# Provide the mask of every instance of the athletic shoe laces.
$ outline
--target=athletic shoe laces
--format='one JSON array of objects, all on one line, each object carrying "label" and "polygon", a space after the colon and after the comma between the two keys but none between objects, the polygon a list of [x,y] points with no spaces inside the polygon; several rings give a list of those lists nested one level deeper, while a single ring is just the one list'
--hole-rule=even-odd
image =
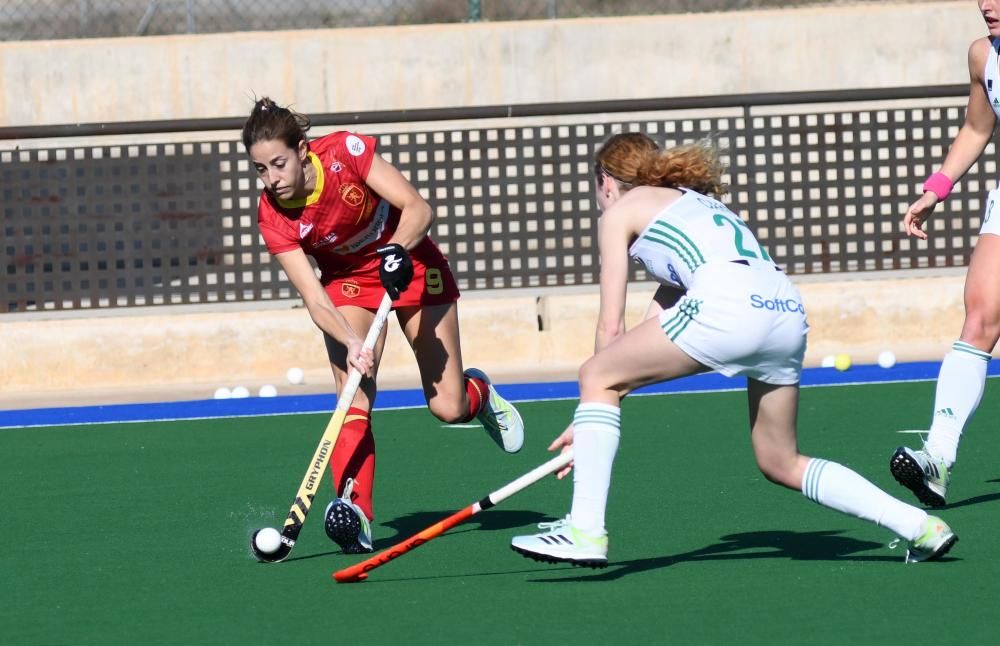
[{"label": "athletic shoe laces", "polygon": [[564,528],[571,525],[571,518],[568,513],[564,518],[553,521],[538,523],[537,528],[550,531]]}]

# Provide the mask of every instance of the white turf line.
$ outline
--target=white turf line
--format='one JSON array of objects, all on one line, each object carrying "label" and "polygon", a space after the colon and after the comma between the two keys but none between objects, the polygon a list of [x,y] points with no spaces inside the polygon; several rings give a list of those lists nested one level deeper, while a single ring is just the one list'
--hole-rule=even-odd
[{"label": "white turf line", "polygon": [[[118,424],[140,424],[145,423],[233,419],[260,417],[322,414],[331,412],[325,408],[315,410],[279,412],[273,413],[241,414],[187,417],[168,417],[140,420],[118,420],[17,425],[0,427],[0,431],[9,429],[99,425]],[[805,385],[800,388],[822,388],[831,387],[936,381],[937,377],[932,378],[904,379],[879,381],[863,381]],[[628,397],[663,396],[676,396],[676,395],[742,391],[744,387],[702,389],[660,393],[632,393]],[[522,403],[574,400],[579,397],[546,397],[548,398],[516,399],[511,401]],[[425,408],[426,404],[378,407],[374,410],[400,410]],[[462,427],[459,425],[442,425],[442,427]],[[988,375],[988,380],[997,377]],[[469,427],[476,427],[479,425],[469,425]]]}]

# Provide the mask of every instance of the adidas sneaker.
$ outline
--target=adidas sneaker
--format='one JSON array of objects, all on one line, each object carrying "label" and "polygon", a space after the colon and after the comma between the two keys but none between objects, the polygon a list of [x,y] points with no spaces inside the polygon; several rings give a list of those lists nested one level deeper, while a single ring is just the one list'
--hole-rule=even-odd
[{"label": "adidas sneaker", "polygon": [[537,561],[552,563],[566,562],[576,566],[584,566],[594,568],[602,568],[607,566],[608,541],[607,534],[589,535],[574,527],[568,517],[561,520],[549,523],[540,523],[538,528],[548,530],[535,535],[517,536],[512,539],[511,546],[512,550]]},{"label": "adidas sneaker", "polygon": [[950,477],[949,469],[942,460],[936,458],[925,450],[914,450],[907,447],[899,447],[893,455],[890,461],[890,470],[895,479],[902,485],[912,491],[923,504],[931,506],[941,506],[945,504],[945,497]]},{"label": "adidas sneaker", "polygon": [[916,539],[910,542],[905,559],[905,563],[914,563],[937,559],[947,553],[958,540],[958,538],[943,520],[934,516],[928,516],[924,526],[924,533]]}]

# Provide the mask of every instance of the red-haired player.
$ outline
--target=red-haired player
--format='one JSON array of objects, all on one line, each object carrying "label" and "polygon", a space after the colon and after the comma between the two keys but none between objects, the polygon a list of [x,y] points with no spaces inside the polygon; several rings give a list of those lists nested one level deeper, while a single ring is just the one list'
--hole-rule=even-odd
[{"label": "red-haired player", "polygon": [[[339,390],[352,366],[365,374],[331,457],[330,465],[337,497],[326,510],[326,533],[347,553],[372,552],[371,529],[375,450],[369,415],[376,396],[375,377],[385,340],[385,330],[372,353],[361,351],[362,342],[384,293],[390,294],[400,327],[414,351],[429,409],[436,417],[448,423],[465,422],[477,417],[493,440],[509,453],[517,452],[523,444],[523,423],[516,409],[496,392],[485,373],[474,368],[463,371],[457,310],[458,288],[445,257],[427,234],[434,218],[431,207],[396,168],[376,154],[376,141],[372,137],[340,131],[309,141],[306,136],[310,119],[264,97],[256,102],[242,130],[242,141],[264,186],[258,209],[258,226],[267,246],[301,296],[313,321],[323,331],[331,367]],[[321,273],[318,278],[307,256],[313,256]]]}]

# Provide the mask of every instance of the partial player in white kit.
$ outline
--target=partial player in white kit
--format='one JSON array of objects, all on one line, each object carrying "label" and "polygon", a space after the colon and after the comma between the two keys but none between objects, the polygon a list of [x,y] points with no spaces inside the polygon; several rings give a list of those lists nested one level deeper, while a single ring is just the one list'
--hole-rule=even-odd
[{"label": "partial player in white kit", "polygon": [[[924,505],[939,506],[945,504],[947,489],[963,431],[979,405],[984,392],[988,365],[1000,336],[1000,289],[996,280],[1000,272],[1000,190],[994,189],[988,194],[979,236],[971,258],[965,282],[965,318],[960,336],[943,359],[938,378],[930,428],[923,449],[899,447],[890,460],[890,470],[898,482],[911,490]],[[988,30],[988,36],[974,41],[968,51],[970,89],[965,120],[950,148],[939,171],[930,175],[923,184],[923,194],[908,209],[902,221],[907,234],[925,240],[929,237],[922,227],[939,202],[947,198],[955,182],[963,176],[983,153],[991,140],[1000,110],[1000,0],[979,0],[978,5]]]},{"label": "partial player in white kit", "polygon": [[[598,223],[600,255],[600,307],[594,354],[580,369],[580,400],[571,425],[549,446],[551,451],[573,446],[575,474],[571,513],[562,521],[544,524],[545,533],[513,538],[511,548],[535,560],[601,567],[607,564],[608,542],[605,513],[613,462],[620,441],[620,399],[641,386],[711,370],[730,376],[746,375],[753,451],[761,472],[771,481],[796,490],[822,505],[885,526],[910,544],[905,562],[931,560],[945,554],[958,539],[942,520],[892,497],[850,469],[833,462],[798,454],[796,435],[798,387],[808,328],[800,294],[737,214],[715,199],[725,192],[717,150],[702,142],[663,151],[643,133],[612,135],[597,152],[595,162],[596,199],[603,213]],[[642,322],[626,332],[624,318],[630,260],[638,260],[660,285]]]}]

